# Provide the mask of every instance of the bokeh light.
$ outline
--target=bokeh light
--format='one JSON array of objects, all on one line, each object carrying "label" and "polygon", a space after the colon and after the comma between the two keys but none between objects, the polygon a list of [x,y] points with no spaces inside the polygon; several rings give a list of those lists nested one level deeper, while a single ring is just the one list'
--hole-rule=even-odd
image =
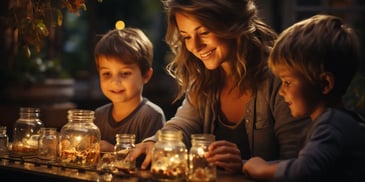
[{"label": "bokeh light", "polygon": [[115,24],[115,28],[119,30],[120,30],[124,29],[125,25],[124,21],[120,20],[118,20]]}]

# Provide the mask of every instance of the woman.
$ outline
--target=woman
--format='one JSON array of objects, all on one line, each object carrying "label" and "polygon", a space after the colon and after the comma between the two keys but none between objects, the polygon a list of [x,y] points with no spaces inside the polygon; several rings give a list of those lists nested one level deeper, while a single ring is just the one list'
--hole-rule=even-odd
[{"label": "woman", "polygon": [[[272,76],[267,67],[267,57],[277,35],[268,26],[259,19],[256,8],[252,0],[162,0],[167,15],[168,21],[166,40],[176,57],[166,68],[177,81],[180,87],[177,99],[185,97],[182,105],[172,119],[166,123],[163,129],[183,131],[185,144],[190,147],[189,138],[192,133],[213,133],[216,137],[216,142],[210,145],[207,160],[213,163],[229,172],[240,172],[243,162],[253,156],[260,156],[267,160],[274,160],[295,157],[302,142],[302,137],[301,133],[306,126],[307,118],[294,120],[291,116],[287,105],[278,93],[280,82]],[[145,160],[141,167],[143,170],[147,167],[151,159],[151,152],[156,137],[152,137],[137,145],[135,152],[130,156],[134,159],[143,153],[147,154]]]}]

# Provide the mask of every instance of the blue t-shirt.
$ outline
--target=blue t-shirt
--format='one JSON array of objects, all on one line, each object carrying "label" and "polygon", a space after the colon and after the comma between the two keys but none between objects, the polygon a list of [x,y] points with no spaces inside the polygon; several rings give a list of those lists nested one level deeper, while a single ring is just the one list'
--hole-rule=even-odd
[{"label": "blue t-shirt", "polygon": [[286,181],[365,181],[365,124],[363,119],[358,115],[348,111],[330,108],[320,115],[317,120],[313,122],[311,128],[308,130],[306,142],[304,147],[299,153],[298,158],[282,161],[279,163],[279,167],[274,179]]}]

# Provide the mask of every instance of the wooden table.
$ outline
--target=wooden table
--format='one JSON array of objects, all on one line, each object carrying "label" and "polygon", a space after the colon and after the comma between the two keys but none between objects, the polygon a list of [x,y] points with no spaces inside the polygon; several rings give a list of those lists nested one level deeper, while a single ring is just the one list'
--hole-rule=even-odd
[{"label": "wooden table", "polygon": [[[46,181],[58,182],[69,181],[107,181],[105,177],[108,176],[94,169],[90,169],[74,168],[66,167],[52,163],[38,162],[34,162],[34,160],[18,159],[11,158],[7,156],[0,156],[0,175],[1,179],[7,179],[10,181],[35,181],[39,182]],[[114,182],[149,182],[158,181],[154,179],[150,172],[145,170],[137,170],[132,173],[123,173],[113,174],[111,181]],[[246,177],[242,174],[236,174],[234,175],[225,173],[222,171],[218,170],[217,175],[217,182],[248,182],[253,181]]]}]

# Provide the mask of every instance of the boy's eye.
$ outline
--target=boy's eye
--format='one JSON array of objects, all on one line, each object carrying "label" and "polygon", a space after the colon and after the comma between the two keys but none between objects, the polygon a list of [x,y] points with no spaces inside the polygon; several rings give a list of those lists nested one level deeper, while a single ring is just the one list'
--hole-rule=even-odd
[{"label": "boy's eye", "polygon": [[283,82],[284,86],[288,86],[287,87],[291,85],[291,82],[287,80],[284,80]]},{"label": "boy's eye", "polygon": [[122,77],[126,77],[132,74],[132,72],[121,72],[120,75]]},{"label": "boy's eye", "polygon": [[101,76],[106,77],[110,77],[111,76],[110,72],[103,72],[102,71]]}]

